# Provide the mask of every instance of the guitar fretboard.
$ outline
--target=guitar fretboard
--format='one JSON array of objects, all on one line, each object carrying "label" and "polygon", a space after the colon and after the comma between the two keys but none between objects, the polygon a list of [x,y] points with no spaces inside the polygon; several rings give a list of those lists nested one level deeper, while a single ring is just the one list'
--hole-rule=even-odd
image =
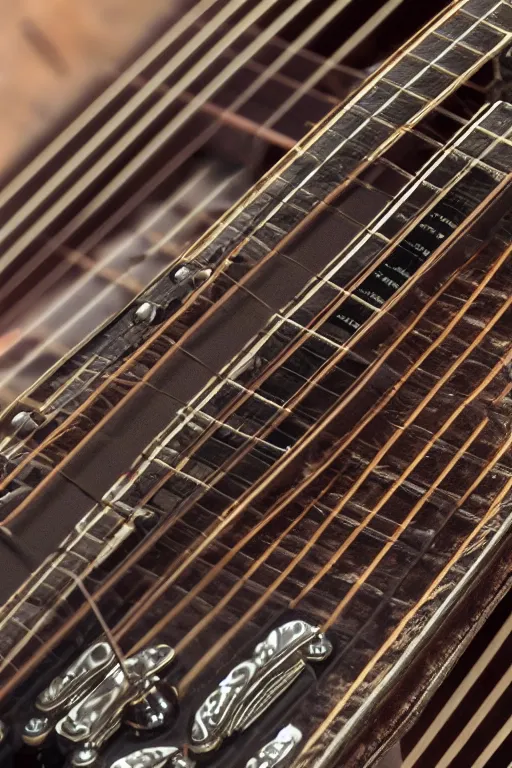
[{"label": "guitar fretboard", "polygon": [[[69,366],[84,365],[68,384],[58,375],[32,394],[54,418],[69,417],[38,453],[41,468],[13,469],[10,489],[24,483],[29,495],[8,526],[38,552],[44,513],[51,497],[70,516],[66,523],[90,519],[91,529],[66,548],[66,570],[84,574],[101,548],[101,525],[116,529],[142,507],[158,524],[135,559],[99,585],[109,596],[104,608],[127,649],[158,635],[178,646],[182,693],[209,683],[200,623],[204,620],[216,669],[232,661],[232,637],[240,648],[290,606],[332,630],[339,651],[317,694],[308,733],[326,717],[334,686],[345,707],[334,707],[328,723],[344,721],[357,713],[373,683],[389,672],[406,643],[409,620],[419,632],[442,606],[446,593],[462,582],[502,524],[500,505],[509,483],[504,463],[510,436],[496,430],[508,393],[506,377],[510,282],[507,229],[510,107],[502,102],[485,111],[444,148],[425,135],[413,173],[399,172],[388,153],[411,138],[406,129],[455,88],[458,81],[510,38],[494,15],[486,21],[460,11],[395,63],[341,115],[333,117],[295,162],[271,178],[262,192],[197,256],[199,265],[217,270],[199,291],[105,383],[103,376],[147,336],[127,313]],[[53,599],[48,578],[27,582],[19,609],[12,603],[4,625],[32,631]],[[3,633],[2,654],[17,665],[3,668],[11,684],[24,660],[37,657],[32,643],[52,639],[54,622],[22,640],[23,654],[14,629]],[[167,309],[177,295],[168,278],[153,287],[146,297]],[[70,580],[57,567],[50,572],[54,590],[61,594]],[[105,462],[104,449],[114,437],[124,449]],[[224,346],[215,348],[211,340],[221,332]],[[430,63],[436,41],[439,58]],[[15,586],[7,578],[6,598]]]}]

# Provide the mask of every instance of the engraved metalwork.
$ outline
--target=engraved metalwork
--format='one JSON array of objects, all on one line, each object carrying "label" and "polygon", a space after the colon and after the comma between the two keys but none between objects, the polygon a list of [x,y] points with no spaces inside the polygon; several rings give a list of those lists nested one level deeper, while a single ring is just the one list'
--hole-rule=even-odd
[{"label": "engraved metalwork", "polygon": [[332,648],[330,641],[319,629],[302,620],[294,620],[271,631],[267,638],[256,646],[252,658],[237,665],[207,698],[196,713],[191,731],[191,748],[196,752],[207,752],[217,748],[223,740],[236,731],[240,732],[248,727],[289,687],[305,668],[308,661],[323,661],[330,655]]},{"label": "engraved metalwork", "polygon": [[116,663],[116,657],[113,650],[108,642],[102,641],[88,648],[75,662],[70,665],[63,675],[54,678],[47,688],[40,693],[36,700],[36,707],[43,712],[51,712],[73,704],[89,690],[93,688],[97,683]]},{"label": "engraved metalwork", "polygon": [[108,767],[111,768],[193,768],[195,764],[190,758],[186,757],[181,750],[176,747],[170,746],[159,746],[140,749],[124,757],[118,759]]},{"label": "engraved metalwork", "polygon": [[101,641],[86,649],[66,670],[63,674],[53,679],[46,689],[39,694],[35,703],[37,712],[27,722],[22,733],[22,738],[25,743],[32,746],[38,746],[44,741],[55,725],[56,721],[77,702],[96,687],[97,683],[116,665],[116,657],[109,643]]},{"label": "engraved metalwork", "polygon": [[302,739],[302,734],[300,730],[294,726],[289,724],[280,731],[275,738],[264,746],[255,757],[251,758],[246,764],[246,768],[275,768],[282,765]]},{"label": "engraved metalwork", "polygon": [[[81,699],[56,726],[57,733],[64,741],[83,745],[72,758],[73,765],[84,765],[89,764],[79,760],[81,751],[96,750],[120,727],[125,708],[130,704],[143,700],[146,696],[154,691],[155,685],[159,680],[158,673],[168,665],[174,657],[174,651],[169,645],[157,645],[143,650],[126,660],[124,664],[127,675],[119,664],[113,667],[104,679],[86,697]],[[156,716],[158,723],[160,718]]]}]

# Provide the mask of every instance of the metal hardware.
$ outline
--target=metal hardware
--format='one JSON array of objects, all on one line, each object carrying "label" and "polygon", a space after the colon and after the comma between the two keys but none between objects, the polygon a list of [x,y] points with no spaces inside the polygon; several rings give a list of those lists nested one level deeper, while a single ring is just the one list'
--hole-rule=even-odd
[{"label": "metal hardware", "polygon": [[255,757],[251,758],[246,764],[246,768],[275,768],[282,765],[302,739],[302,734],[300,730],[293,725],[289,724],[278,733],[276,737],[262,748]]},{"label": "metal hardware", "polygon": [[192,269],[188,266],[183,265],[183,266],[178,267],[175,271],[171,272],[170,277],[173,282],[177,283],[181,283],[189,279],[192,275]]},{"label": "metal hardware", "polygon": [[195,285],[199,285],[209,279],[213,272],[212,268],[206,268],[197,271],[194,275],[193,279]]},{"label": "metal hardware", "polygon": [[159,746],[144,748],[136,751],[124,757],[118,759],[108,767],[110,768],[194,768],[195,763],[183,754],[181,750],[175,747],[169,746]]},{"label": "metal hardware", "polygon": [[[72,766],[84,766],[92,764],[96,758],[98,749],[121,725],[124,712],[128,705],[141,702],[150,694],[154,694],[156,685],[159,681],[157,674],[169,664],[174,657],[174,650],[167,644],[144,649],[126,660],[124,664],[127,675],[119,664],[115,665],[96,687],[77,703],[56,725],[57,734],[70,746],[72,744],[81,745],[72,757]],[[162,711],[154,713],[153,721],[158,725],[162,720]],[[146,727],[151,727],[151,719],[145,710]],[[161,703],[161,699],[157,697],[153,700]],[[171,708],[167,706],[166,713]]]},{"label": "metal hardware", "polygon": [[7,727],[4,722],[0,720],[0,743],[1,745],[4,741],[7,735],[8,730]]},{"label": "metal hardware", "polygon": [[294,620],[286,623],[270,632],[267,638],[257,645],[251,658],[237,665],[206,699],[196,713],[191,731],[191,749],[198,753],[210,751],[219,747],[223,740],[236,731],[244,731],[267,709],[272,705],[303,671],[308,661],[317,662],[325,660],[332,652],[332,645],[328,639],[319,629],[302,620]]},{"label": "metal hardware", "polygon": [[14,416],[11,421],[11,426],[13,430],[23,436],[27,435],[34,430],[37,429],[37,422],[33,418],[31,414],[25,411],[21,411]]},{"label": "metal hardware", "polygon": [[38,746],[43,742],[55,725],[56,721],[77,702],[95,688],[99,681],[116,665],[116,657],[109,643],[101,641],[86,649],[66,670],[63,674],[53,679],[46,689],[39,694],[35,703],[37,713],[33,715],[25,725],[22,735],[23,740],[27,745]]},{"label": "metal hardware", "polygon": [[142,302],[138,307],[135,312],[135,320],[140,323],[151,323],[155,319],[157,312],[157,307],[150,302]]}]

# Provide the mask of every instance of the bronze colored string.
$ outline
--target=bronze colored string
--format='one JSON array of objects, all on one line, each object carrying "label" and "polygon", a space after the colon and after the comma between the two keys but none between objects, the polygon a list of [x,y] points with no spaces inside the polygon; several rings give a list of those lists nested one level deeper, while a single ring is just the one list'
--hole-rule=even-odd
[{"label": "bronze colored string", "polygon": [[467,548],[486,524],[491,520],[498,510],[503,500],[512,489],[512,479],[511,477],[492,503],[489,509],[460,546],[458,550],[435,578],[433,582],[425,593],[416,604],[399,623],[388,639],[383,644],[333,708],[322,724],[307,742],[302,751],[307,752],[329,726],[346,704],[349,699],[365,679],[383,655],[393,644],[410,621],[430,598],[435,590],[464,553]]},{"label": "bronze colored string", "polygon": [[[449,379],[460,364],[467,358],[490,329],[491,323],[458,358],[441,378],[408,418],[401,429],[397,430],[378,453],[372,462],[352,486],[350,492],[343,497],[332,512],[318,528],[306,544],[302,552],[297,557],[297,562],[293,561],[289,566],[291,570],[313,546],[316,541],[338,515],[342,505],[347,502],[363,481],[379,462],[402,433],[416,418],[436,393]],[[393,388],[391,396],[395,395],[397,390],[418,367],[425,358],[448,336],[450,331],[459,321],[461,316],[478,297],[489,280],[485,279],[481,285],[474,292],[454,319],[450,324],[451,328],[446,330],[441,335],[421,357],[397,386]],[[388,491],[384,498],[350,535],[337,552],[321,572],[314,577],[307,591],[313,587],[348,547],[360,532],[365,529],[388,497]],[[200,591],[197,587],[189,591],[180,602],[137,643],[137,648],[145,644],[183,609]],[[278,505],[280,510],[311,482],[311,475],[304,480],[295,486],[289,497],[281,500]],[[426,454],[433,444],[429,444],[408,467],[403,476],[393,484],[393,492]],[[450,417],[436,435],[432,438],[432,442],[438,439],[455,420],[466,405],[461,405]],[[470,402],[488,385],[488,381],[484,382],[465,400],[465,404]],[[210,582],[217,574],[216,568],[208,572],[200,583],[201,587]],[[497,321],[503,313],[512,303],[512,297],[495,316],[493,323]],[[273,590],[283,581],[289,573],[287,568],[272,586]],[[356,429],[347,440],[341,441],[344,448],[351,442],[360,430]],[[391,544],[387,544],[380,555],[374,560],[375,566],[384,555]],[[502,370],[504,363],[500,361],[491,372],[493,375]],[[509,249],[495,267],[493,273],[503,264],[510,251]],[[145,596],[143,610],[145,611],[151,603]],[[332,454],[328,462],[321,466],[322,472],[333,459]],[[383,406],[381,401],[372,414],[381,410]],[[213,609],[209,614],[210,619],[214,617],[217,609]],[[299,601],[306,592],[299,595],[292,605]],[[411,514],[412,520],[417,511],[416,506]],[[238,545],[234,545],[231,554],[238,550]],[[482,430],[484,423],[478,426],[478,431]],[[353,597],[353,589],[347,594]],[[471,441],[475,439],[476,434],[472,434]],[[359,588],[359,582],[352,589]],[[339,453],[339,448],[336,449],[335,456]],[[175,568],[172,577],[177,573]],[[124,626],[124,633],[128,627]],[[185,642],[184,638],[180,645]]]},{"label": "bronze colored string", "polygon": [[[128,557],[124,565],[123,572],[132,565],[157,541],[160,536],[171,525],[170,521],[166,521],[160,529],[152,534],[150,534],[137,551]],[[78,610],[72,623],[58,631],[51,642],[51,646],[63,637],[68,629],[80,618],[84,616],[87,611],[87,605]],[[96,600],[105,593],[121,574],[118,573],[111,576],[99,589],[95,594]],[[428,307],[435,300],[435,296],[424,310],[420,313],[411,327],[413,328],[416,322],[418,322]],[[44,652],[42,649],[40,653],[35,656],[40,659],[44,657]],[[456,274],[449,279],[448,284],[456,278]],[[414,283],[418,276],[414,277],[411,282]],[[13,677],[13,685],[18,676]],[[405,337],[407,329],[402,336]],[[9,683],[9,689],[12,687]],[[395,343],[399,343],[400,339]],[[371,375],[367,373],[367,377]]]},{"label": "bronze colored string", "polygon": [[[453,85],[453,88],[456,88],[459,83],[459,81],[462,82],[463,76],[461,75],[455,82]],[[428,69],[431,65],[426,63],[424,68]],[[482,61],[485,60],[486,56],[491,55],[489,54],[483,56]],[[435,98],[431,103],[435,103],[439,98],[439,96],[436,100]],[[471,73],[468,71],[465,76],[467,76]],[[419,37],[421,40],[421,35],[419,32]],[[450,44],[448,40],[448,48]],[[363,89],[363,91],[365,90],[367,89]],[[476,20],[475,23],[476,25]]]},{"label": "bronze colored string", "polygon": [[[341,190],[348,186],[353,177],[359,173],[361,169],[367,166],[374,158],[378,150],[377,150],[369,156],[347,179],[343,181],[341,185],[326,198],[326,202],[328,203],[338,195]],[[281,249],[290,237],[294,236],[309,223],[310,218],[313,219],[320,213],[319,209],[317,208],[307,215],[303,221],[282,240],[278,247]],[[17,473],[21,470],[32,457],[30,453],[26,458],[3,482],[0,486],[2,488],[15,477]],[[164,324],[161,335],[163,336],[167,327],[172,320],[180,317],[181,313],[189,306],[190,300],[177,312],[177,314]],[[138,354],[146,348],[148,341],[146,344],[142,345],[132,358],[131,358],[122,365],[120,370],[124,371],[129,364],[135,359],[137,359]],[[277,247],[264,257],[260,261],[253,269],[255,271],[260,268],[277,249]],[[414,221],[409,224],[403,231],[403,236],[409,232],[417,222],[418,215],[416,216]],[[372,268],[368,268],[359,281],[353,286],[356,287],[369,274],[371,274]],[[195,296],[199,296],[206,288],[213,278],[213,274],[211,279],[203,285]],[[100,391],[111,383],[111,376],[105,382],[96,392],[97,395]],[[38,451],[42,451],[46,444],[51,443],[52,435],[48,439],[48,443],[43,443],[36,451],[36,456]],[[69,419],[74,417],[69,417],[61,426],[66,428],[70,426]],[[381,258],[381,262],[390,252],[390,250],[384,252]],[[90,399],[88,399],[85,404],[81,405],[83,410],[89,403]],[[249,274],[242,279],[241,284],[248,279]],[[204,322],[209,313],[206,314],[200,322]],[[180,345],[182,340],[180,339],[176,347]],[[213,306],[209,311],[214,310]],[[223,299],[230,293],[229,291]],[[114,379],[117,374],[113,374]],[[93,398],[95,393],[90,396]],[[160,333],[157,331],[156,336]],[[218,302],[215,306],[219,306]],[[80,408],[77,412],[80,413]],[[222,268],[222,264],[219,270]]]}]

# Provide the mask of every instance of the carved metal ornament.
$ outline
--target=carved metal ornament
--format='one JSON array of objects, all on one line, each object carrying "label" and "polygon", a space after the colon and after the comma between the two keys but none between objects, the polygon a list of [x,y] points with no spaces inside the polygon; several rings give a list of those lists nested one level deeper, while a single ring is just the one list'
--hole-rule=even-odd
[{"label": "carved metal ornament", "polygon": [[[174,651],[169,645],[160,645],[142,650],[124,662],[127,675],[118,663],[97,686],[93,691],[79,701],[56,725],[57,734],[67,742],[83,746],[74,756],[72,761],[73,765],[86,765],[94,763],[93,754],[120,727],[125,708],[142,700],[154,690],[155,683],[159,681],[157,673],[169,664],[174,656]],[[91,756],[90,760],[86,761],[86,754]]]},{"label": "carved metal ornament", "polygon": [[118,759],[108,767],[111,768],[194,768],[195,763],[187,757],[185,757],[180,749],[170,746],[158,746],[140,749],[124,757]]},{"label": "carved metal ornament", "polygon": [[303,671],[308,661],[322,661],[330,655],[332,648],[330,641],[319,629],[302,620],[294,620],[271,631],[267,638],[255,648],[252,658],[237,665],[207,698],[195,714],[190,741],[191,749],[197,753],[210,751],[219,747],[223,740],[236,731],[244,731],[267,709],[272,705]]},{"label": "carved metal ornament", "polygon": [[40,693],[36,700],[36,708],[43,712],[50,712],[67,706],[71,706],[88,691],[95,687],[97,683],[116,663],[116,656],[108,642],[99,642],[89,648],[72,664],[68,668],[63,675],[54,678],[47,688]]},{"label": "carved metal ornament", "polygon": [[27,745],[36,746],[42,744],[60,718],[77,702],[95,688],[99,682],[116,664],[116,657],[109,643],[101,641],[86,649],[66,670],[63,674],[53,679],[46,689],[39,694],[35,703],[37,712],[27,722],[22,733],[22,739]]},{"label": "carved metal ornament", "polygon": [[251,758],[246,764],[246,768],[276,768],[282,765],[302,739],[302,734],[300,730],[291,724],[281,730],[276,737],[262,748],[255,757]]}]

